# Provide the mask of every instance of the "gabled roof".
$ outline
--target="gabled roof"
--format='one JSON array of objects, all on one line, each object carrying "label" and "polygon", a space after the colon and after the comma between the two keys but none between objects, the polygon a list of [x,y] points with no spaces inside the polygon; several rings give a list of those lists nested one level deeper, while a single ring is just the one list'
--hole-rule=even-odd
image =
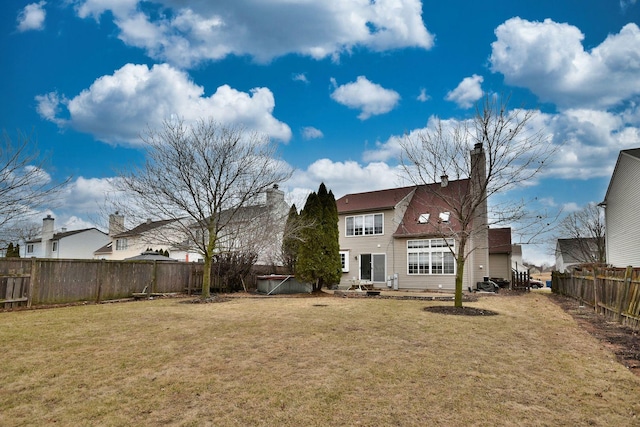
[{"label": "gabled roof", "polygon": [[[54,233],[52,240],[60,240],[70,236],[93,230],[95,230],[105,235],[107,234],[103,232],[94,227],[91,228],[76,230]],[[42,238],[31,239],[24,243],[37,243],[42,242]]]},{"label": "gabled roof", "polygon": [[[406,210],[402,221],[395,232],[393,237],[421,237],[441,235],[443,226],[452,232],[461,231],[461,225],[453,214],[451,205],[463,199],[470,189],[470,179],[449,181],[447,187],[442,187],[440,183],[416,186],[415,192]],[[420,217],[425,214],[430,214],[427,222],[420,221]],[[440,216],[448,212],[450,214],[448,223],[444,219],[447,215]]]},{"label": "gabled roof", "polygon": [[149,231],[169,224],[173,222],[178,221],[178,219],[165,219],[167,220],[152,221],[148,221],[139,225],[132,229],[118,234],[113,237],[115,238],[126,237],[139,235]]},{"label": "gabled roof", "polygon": [[507,227],[505,228],[490,228],[488,233],[489,251],[490,254],[508,254],[512,252],[511,235],[511,228]]},{"label": "gabled roof", "polygon": [[618,156],[615,167],[610,180],[605,196],[604,200],[600,205],[606,205],[607,201],[616,173],[617,173],[621,158],[624,156],[628,156],[640,161],[640,148],[635,148],[633,149],[621,150]]},{"label": "gabled roof", "polygon": [[580,263],[591,262],[587,255],[585,252],[596,253],[598,252],[597,238],[572,238],[568,239],[557,239],[557,249],[562,255],[564,264],[573,263]]},{"label": "gabled roof", "polygon": [[107,243],[107,244],[100,248],[95,251],[94,252],[95,255],[104,254],[111,254],[113,250],[112,249],[112,242]]},{"label": "gabled roof", "polygon": [[337,209],[339,214],[362,212],[381,210],[387,210],[392,209],[416,189],[415,185],[410,187],[406,187],[359,193],[348,194],[336,200]]}]

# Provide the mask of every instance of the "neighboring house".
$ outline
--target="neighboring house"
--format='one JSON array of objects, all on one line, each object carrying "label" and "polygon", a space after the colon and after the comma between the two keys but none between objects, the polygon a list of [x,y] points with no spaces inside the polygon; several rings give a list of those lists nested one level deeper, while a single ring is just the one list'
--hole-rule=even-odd
[{"label": "neighboring house", "polygon": [[[450,181],[444,176],[440,183],[344,195],[336,201],[339,215],[340,251],[343,267],[341,284],[345,285],[357,280],[372,282],[375,287],[393,286],[398,289],[444,290],[453,291],[455,287],[456,264],[451,249],[457,251],[458,242],[454,237],[462,228],[451,211],[451,204],[444,200],[459,200],[472,189],[473,178]],[[469,252],[465,267],[463,288],[473,287],[486,276],[490,276],[489,262],[486,209],[480,209],[481,215],[477,218],[473,233],[466,247]],[[472,170],[483,174],[485,158],[481,145],[477,145],[471,153]],[[442,229],[448,229],[452,232],[443,237]]]},{"label": "neighboring house", "polygon": [[489,263],[490,277],[495,278],[500,278],[511,282],[512,268],[512,250],[513,246],[511,243],[511,228],[491,228],[488,235],[489,245]]},{"label": "neighboring house", "polygon": [[175,225],[178,220],[173,219],[154,221],[150,219],[128,231],[121,231],[124,227],[124,217],[117,212],[115,214],[111,214],[109,220],[109,235],[111,241],[93,252],[95,259],[122,260],[140,255],[148,249],[157,250],[166,250],[170,252],[171,246],[170,241],[177,241],[180,231]]},{"label": "neighboring house", "polygon": [[54,219],[49,215],[43,219],[42,233],[40,238],[32,239],[25,241],[21,246],[20,256],[24,258],[34,257],[41,258],[76,259],[92,259],[95,248],[106,244],[109,240],[109,236],[105,233],[95,228],[67,231],[64,227],[57,233],[54,228]]},{"label": "neighboring house", "polygon": [[[281,265],[280,254],[285,224],[290,206],[284,201],[284,194],[277,185],[266,191],[262,199],[233,211],[224,211],[220,220],[226,223],[222,235],[218,236],[216,251],[223,252],[240,250],[247,251],[255,251],[258,256],[257,264],[268,265]],[[176,220],[147,221],[128,231],[124,231],[124,217],[117,213],[110,215],[109,223],[111,242],[95,251],[95,258],[119,260],[131,258],[140,255],[148,249],[168,251],[172,259],[188,262],[202,262],[203,258],[195,248],[193,241],[190,242],[184,230],[185,225]],[[193,235],[200,239],[200,231],[194,227]]]},{"label": "neighboring house", "polygon": [[555,254],[557,271],[562,272],[566,272],[570,270],[572,266],[587,263],[591,263],[595,262],[599,259],[598,252],[598,244],[596,238],[573,238],[569,239],[557,239]]},{"label": "neighboring house", "polygon": [[604,200],[600,205],[605,207],[606,251],[606,262],[616,267],[640,266],[640,216],[636,213],[640,212],[640,148],[622,150],[619,154]]}]

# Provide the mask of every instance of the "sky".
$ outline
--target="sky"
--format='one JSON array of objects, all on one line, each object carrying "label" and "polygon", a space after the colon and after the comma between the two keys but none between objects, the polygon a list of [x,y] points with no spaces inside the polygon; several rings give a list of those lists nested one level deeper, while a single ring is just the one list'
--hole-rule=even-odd
[{"label": "sky", "polygon": [[[71,230],[97,226],[104,229],[104,203],[117,170],[143,162],[141,134],[176,116],[188,122],[204,117],[263,133],[278,143],[281,158],[296,171],[282,187],[289,201],[301,207],[307,194],[323,183],[337,196],[400,186],[399,138],[431,127],[436,119],[460,121],[474,116],[476,103],[486,95],[510,95],[509,107],[536,111],[535,123],[557,150],[551,163],[532,182],[503,196],[531,200],[529,209],[566,214],[603,199],[620,150],[640,147],[640,5],[635,0],[439,1],[393,0],[89,0],[3,1],[0,5],[0,94],[0,128],[14,139],[19,131],[29,134],[41,153],[49,158],[47,174],[54,183],[70,179],[55,208],[41,213],[54,215],[57,226]],[[525,261],[552,264],[553,235],[535,244],[522,247]]]}]

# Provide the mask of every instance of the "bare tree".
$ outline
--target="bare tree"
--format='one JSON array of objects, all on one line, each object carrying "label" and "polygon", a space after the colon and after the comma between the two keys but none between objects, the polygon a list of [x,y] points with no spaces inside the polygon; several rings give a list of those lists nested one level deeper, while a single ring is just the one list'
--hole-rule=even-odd
[{"label": "bare tree", "polygon": [[576,260],[580,260],[586,263],[598,263],[602,264],[606,263],[605,229],[604,212],[594,203],[589,203],[583,209],[569,214],[561,221],[558,227],[558,232],[560,237],[568,240],[565,245],[569,252],[567,255]]},{"label": "bare tree", "polygon": [[[444,121],[437,119],[434,127],[405,137],[401,142],[404,170],[415,184],[423,185],[432,203],[436,203],[451,214],[447,221],[434,221],[433,235],[443,238],[453,253],[456,265],[455,292],[455,307],[461,307],[465,262],[475,251],[488,250],[486,237],[489,225],[510,224],[520,222],[531,216],[537,224],[543,220],[541,213],[530,214],[527,210],[525,201],[508,199],[497,196],[526,183],[538,174],[555,151],[547,137],[539,130],[532,128],[535,111],[523,109],[507,110],[508,100],[487,95],[477,106],[474,118],[463,121]],[[428,185],[441,179],[443,184],[451,178],[455,180],[453,190],[449,185]]]},{"label": "bare tree", "polygon": [[3,131],[2,140],[0,147],[0,234],[8,240],[16,237],[20,237],[16,230],[22,227],[16,223],[24,220],[46,208],[52,208],[61,189],[69,180],[55,184],[46,171],[47,159],[40,156],[30,135],[18,132],[15,144],[7,132]]},{"label": "bare tree", "polygon": [[276,145],[263,135],[247,132],[241,127],[224,126],[212,120],[202,120],[187,126],[182,120],[165,121],[161,130],[149,130],[142,138],[146,145],[147,160],[144,166],[124,172],[115,183],[117,188],[132,196],[137,211],[170,221],[174,232],[167,232],[162,237],[175,246],[197,251],[203,257],[205,270],[202,297],[209,298],[211,263],[213,255],[218,251],[221,239],[229,242],[237,224],[233,222],[241,217],[240,213],[262,193],[290,177],[292,172],[286,164],[276,158]]}]

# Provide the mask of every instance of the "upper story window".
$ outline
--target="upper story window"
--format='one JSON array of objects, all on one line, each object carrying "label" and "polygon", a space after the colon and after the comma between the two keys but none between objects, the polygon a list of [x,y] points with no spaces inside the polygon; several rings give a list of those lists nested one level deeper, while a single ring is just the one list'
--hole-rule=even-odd
[{"label": "upper story window", "polygon": [[26,250],[28,254],[33,253],[34,251],[34,245],[32,244],[28,244]]},{"label": "upper story window", "polygon": [[116,250],[126,250],[128,247],[128,240],[125,238],[121,239],[117,239],[116,242]]},{"label": "upper story window", "polygon": [[383,213],[377,214],[363,215],[346,217],[346,236],[352,236],[383,235]]},{"label": "upper story window", "polygon": [[53,241],[52,244],[52,252],[56,252],[57,250],[58,243],[57,241]]}]

